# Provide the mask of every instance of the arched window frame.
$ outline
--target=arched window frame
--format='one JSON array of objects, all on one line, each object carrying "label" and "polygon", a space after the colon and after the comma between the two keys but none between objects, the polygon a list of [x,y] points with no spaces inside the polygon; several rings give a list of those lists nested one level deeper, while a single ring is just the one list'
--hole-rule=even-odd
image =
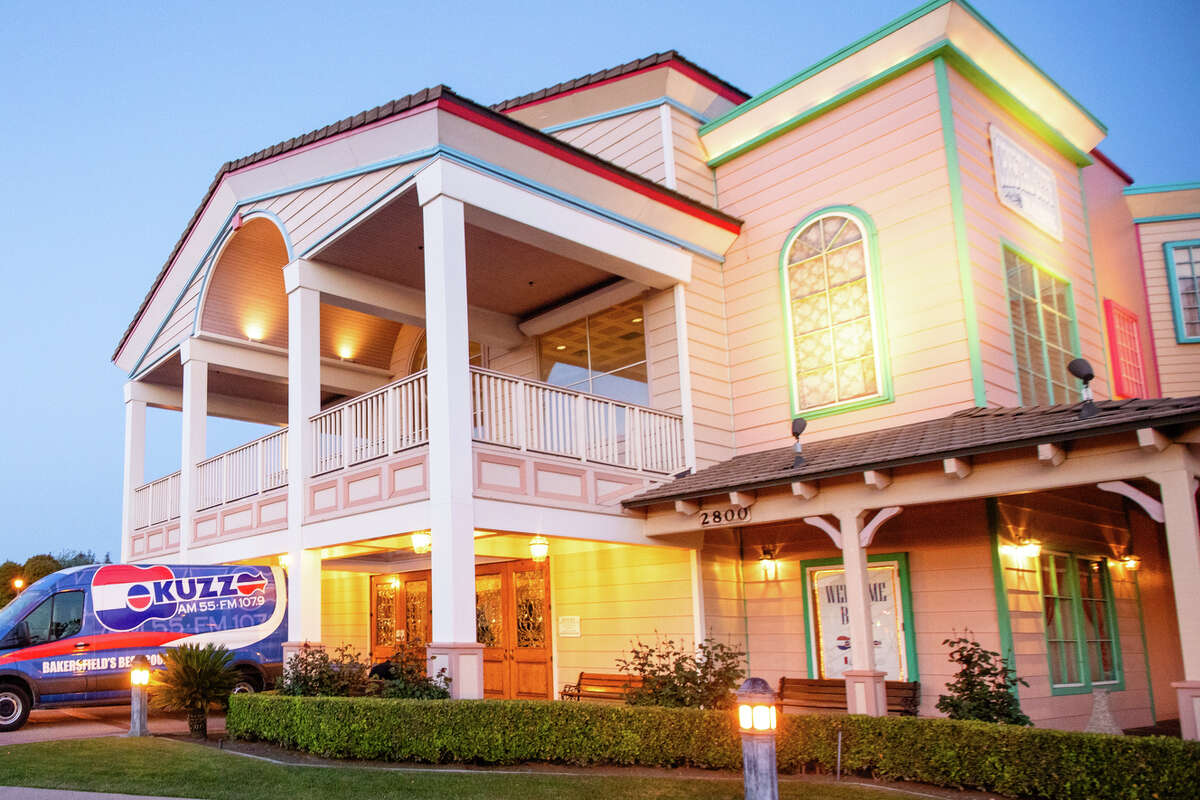
[{"label": "arched window frame", "polygon": [[[779,253],[779,270],[791,412],[793,417],[803,416],[808,419],[848,412],[892,402],[894,397],[884,311],[877,236],[877,231],[869,215],[857,207],[846,205],[837,205],[823,208],[808,215],[789,232]],[[797,237],[813,223],[830,216],[846,216],[859,225],[865,244],[866,270],[877,383],[877,394],[812,408],[801,408],[794,338],[794,329],[788,265],[788,256]]]}]

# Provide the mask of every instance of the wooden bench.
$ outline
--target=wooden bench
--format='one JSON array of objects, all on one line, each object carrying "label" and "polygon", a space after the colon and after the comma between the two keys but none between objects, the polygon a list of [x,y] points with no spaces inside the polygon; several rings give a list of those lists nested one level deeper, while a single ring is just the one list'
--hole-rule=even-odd
[{"label": "wooden bench", "polygon": [[[846,712],[847,708],[846,682],[841,679],[806,679],[782,677],[779,683],[779,705],[781,710],[791,707],[809,709]],[[919,705],[920,682],[885,681],[885,691],[888,715],[916,716]]]},{"label": "wooden bench", "polygon": [[629,690],[642,687],[642,676],[581,672],[578,681],[573,684],[566,684],[560,692],[560,700],[576,700],[587,699],[624,701]]}]

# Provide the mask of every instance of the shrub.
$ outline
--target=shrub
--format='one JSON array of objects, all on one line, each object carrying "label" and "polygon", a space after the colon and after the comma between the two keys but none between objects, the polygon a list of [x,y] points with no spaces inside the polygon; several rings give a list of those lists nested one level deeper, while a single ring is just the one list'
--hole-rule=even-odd
[{"label": "shrub", "polygon": [[733,702],[733,691],[743,677],[744,651],[707,638],[693,651],[685,650],[671,639],[646,645],[640,641],[633,645],[629,659],[616,659],[617,667],[624,673],[643,677],[642,687],[634,687],[625,694],[629,705],[646,705],[716,709],[729,707]]},{"label": "shrub", "polygon": [[[515,764],[528,761],[580,765],[688,766],[711,769],[740,769],[741,745],[733,712],[541,701],[428,701],[242,694],[231,697],[227,728],[234,737],[264,741],[329,757],[439,763]],[[1200,743],[1162,737],[1129,737],[1067,732],[935,718],[790,715],[781,718],[776,751],[781,772],[814,769],[832,772],[837,764],[838,732],[842,733],[842,769],[849,772],[1049,800],[1169,800],[1193,798],[1200,781]]]},{"label": "shrub", "polygon": [[428,665],[425,646],[420,641],[403,641],[393,655],[385,664],[372,668],[372,674],[379,673],[382,680],[368,690],[386,698],[409,699],[446,699],[450,698],[449,685],[451,680],[444,666],[432,677],[427,674]]},{"label": "shrub", "polygon": [[369,684],[368,673],[370,665],[362,660],[361,653],[348,644],[336,649],[333,656],[323,649],[310,647],[306,644],[288,660],[276,689],[282,694],[302,696],[360,696],[367,693]]},{"label": "shrub", "polygon": [[940,696],[935,708],[956,720],[972,720],[1029,726],[1033,724],[1020,708],[1019,701],[1014,690],[1018,684],[1028,686],[997,652],[984,649],[978,642],[965,637],[943,640],[943,644],[950,647],[950,660],[961,665],[953,681],[947,684],[949,694]]},{"label": "shrub", "polygon": [[167,668],[157,674],[155,684],[149,696],[151,704],[163,710],[186,712],[190,734],[195,738],[207,739],[207,712],[210,705],[226,702],[239,677],[237,672],[231,669],[232,653],[223,647],[210,644],[202,646],[186,644],[166,649],[163,656]]}]

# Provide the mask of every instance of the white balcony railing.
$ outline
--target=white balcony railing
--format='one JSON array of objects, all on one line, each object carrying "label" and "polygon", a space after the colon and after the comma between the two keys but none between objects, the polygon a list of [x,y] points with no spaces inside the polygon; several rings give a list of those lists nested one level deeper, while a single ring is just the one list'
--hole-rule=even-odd
[{"label": "white balcony railing", "polygon": [[314,458],[314,476],[361,463],[428,442],[428,424],[426,394],[426,373],[422,371],[321,412],[311,418]]},{"label": "white balcony railing", "polygon": [[203,510],[279,488],[287,484],[287,429],[283,428],[235,449],[206,460],[197,465],[197,487],[196,510]]},{"label": "white balcony railing", "polygon": [[179,471],[135,489],[133,497],[133,526],[134,530],[164,523],[180,516],[180,473]]},{"label": "white balcony railing", "polygon": [[[684,464],[681,416],[479,368],[471,367],[473,440],[480,442],[659,474],[677,472]],[[315,458],[313,475],[320,475],[428,443],[427,373],[422,371],[316,414],[309,420]],[[288,430],[283,429],[197,464],[197,512],[287,486]],[[175,473],[133,490],[133,525],[136,530],[180,517],[180,472]]]}]

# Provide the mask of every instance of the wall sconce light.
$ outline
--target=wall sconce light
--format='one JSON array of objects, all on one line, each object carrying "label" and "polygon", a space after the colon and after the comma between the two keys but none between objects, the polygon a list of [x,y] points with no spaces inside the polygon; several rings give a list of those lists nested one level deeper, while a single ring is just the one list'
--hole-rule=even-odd
[{"label": "wall sconce light", "polygon": [[1120,562],[1124,569],[1131,572],[1140,570],[1141,561],[1140,557],[1131,553],[1127,553],[1122,557]]},{"label": "wall sconce light", "polygon": [[397,576],[392,576],[388,582],[392,589],[398,589],[400,585],[400,580]]},{"label": "wall sconce light", "polygon": [[254,323],[247,323],[244,328],[244,333],[248,341],[253,342],[261,342],[265,336],[265,330],[262,324]]},{"label": "wall sconce light", "polygon": [[426,554],[430,552],[432,547],[432,537],[430,531],[420,531],[412,534],[411,541],[413,552],[417,554]]},{"label": "wall sconce light", "polygon": [[1008,554],[1017,558],[1036,558],[1040,555],[1041,549],[1041,542],[1033,538],[1023,536],[1018,539],[1016,544],[1012,545],[1004,545],[1001,549]]},{"label": "wall sconce light", "polygon": [[764,580],[775,580],[778,575],[778,563],[775,549],[764,547],[760,556],[760,565]]},{"label": "wall sconce light", "polygon": [[346,344],[342,344],[338,348],[337,352],[340,359],[344,361],[348,361],[351,360],[354,353],[350,345]]},{"label": "wall sconce light", "polygon": [[549,543],[545,537],[539,534],[531,538],[529,542],[529,549],[532,560],[537,563],[542,563],[548,559]]}]

